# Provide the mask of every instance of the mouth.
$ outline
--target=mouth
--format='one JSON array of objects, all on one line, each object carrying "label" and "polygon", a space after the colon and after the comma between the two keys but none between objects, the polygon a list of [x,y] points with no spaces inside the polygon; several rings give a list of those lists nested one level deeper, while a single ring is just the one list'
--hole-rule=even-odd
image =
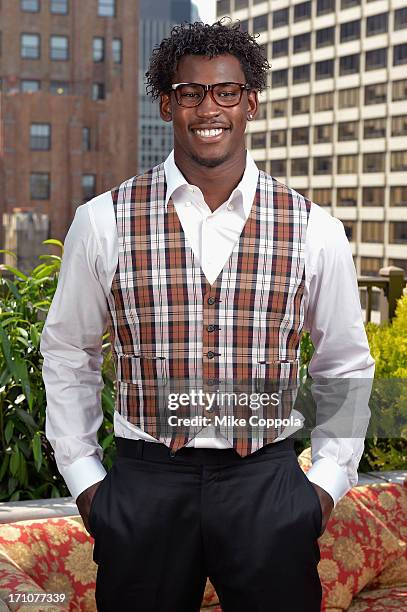
[{"label": "mouth", "polygon": [[230,131],[230,128],[220,128],[202,129],[196,128],[198,129],[191,129],[192,133],[201,140],[205,142],[216,142],[222,139],[226,133]]}]

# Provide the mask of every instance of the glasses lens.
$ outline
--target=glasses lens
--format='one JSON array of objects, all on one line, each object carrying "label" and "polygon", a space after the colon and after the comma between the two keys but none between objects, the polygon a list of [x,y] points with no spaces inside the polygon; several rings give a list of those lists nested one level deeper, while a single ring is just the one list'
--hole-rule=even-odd
[{"label": "glasses lens", "polygon": [[193,84],[189,84],[185,85],[181,85],[176,89],[177,101],[183,106],[191,107],[196,106],[201,102],[204,96],[204,89],[201,85]]},{"label": "glasses lens", "polygon": [[240,102],[241,94],[242,90],[238,84],[230,83],[225,83],[223,84],[219,84],[215,86],[213,91],[214,97],[216,101],[219,105],[226,106],[232,106],[236,105]]}]

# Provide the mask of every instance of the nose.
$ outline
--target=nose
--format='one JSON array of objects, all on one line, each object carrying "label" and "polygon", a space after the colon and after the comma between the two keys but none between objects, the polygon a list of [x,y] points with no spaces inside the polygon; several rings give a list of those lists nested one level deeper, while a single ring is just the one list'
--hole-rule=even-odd
[{"label": "nose", "polygon": [[212,91],[208,91],[200,105],[196,107],[196,111],[198,116],[216,116],[220,114],[222,109],[214,100],[211,95]]}]

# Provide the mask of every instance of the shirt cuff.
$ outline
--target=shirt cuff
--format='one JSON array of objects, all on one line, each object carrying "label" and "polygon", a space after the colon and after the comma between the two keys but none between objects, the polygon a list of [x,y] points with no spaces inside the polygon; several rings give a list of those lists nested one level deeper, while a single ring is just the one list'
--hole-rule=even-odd
[{"label": "shirt cuff", "polygon": [[339,465],[329,458],[321,458],[313,463],[311,468],[306,474],[309,480],[324,489],[332,498],[335,506],[340,499],[351,489],[346,473]]},{"label": "shirt cuff", "polygon": [[68,467],[61,469],[61,474],[64,479],[69,490],[75,501],[80,494],[87,488],[99,481],[103,480],[107,473],[103,465],[98,456],[94,455],[79,458]]}]

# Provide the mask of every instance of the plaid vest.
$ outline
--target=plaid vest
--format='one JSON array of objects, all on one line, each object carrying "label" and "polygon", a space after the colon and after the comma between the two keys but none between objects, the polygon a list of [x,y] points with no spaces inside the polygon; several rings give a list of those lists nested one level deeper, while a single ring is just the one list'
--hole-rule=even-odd
[{"label": "plaid vest", "polygon": [[[310,208],[310,201],[260,170],[254,201],[250,214],[229,259],[213,285],[207,281],[185,236],[172,200],[165,206],[166,183],[164,165],[160,164],[144,174],[130,179],[111,191],[118,233],[118,263],[108,300],[108,325],[116,373],[116,409],[125,418],[174,450],[183,446],[202,429],[202,423],[176,428],[168,425],[168,408],[162,402],[163,390],[168,388],[168,382],[178,381],[180,392],[186,391],[190,382],[199,380],[206,390],[217,391],[220,384],[235,385],[239,381],[264,384],[268,381],[298,381],[300,342],[304,319],[303,295],[305,279],[305,240]],[[223,421],[219,429],[242,457],[280,436],[281,428],[236,427],[231,417]],[[230,417],[252,413],[248,406],[220,407],[217,403],[216,413]],[[275,411],[274,417],[288,416],[292,408],[292,395],[288,393]],[[193,408],[189,403],[176,412],[177,416],[208,414],[201,406]],[[263,389],[256,384],[252,388],[258,391]]]}]

